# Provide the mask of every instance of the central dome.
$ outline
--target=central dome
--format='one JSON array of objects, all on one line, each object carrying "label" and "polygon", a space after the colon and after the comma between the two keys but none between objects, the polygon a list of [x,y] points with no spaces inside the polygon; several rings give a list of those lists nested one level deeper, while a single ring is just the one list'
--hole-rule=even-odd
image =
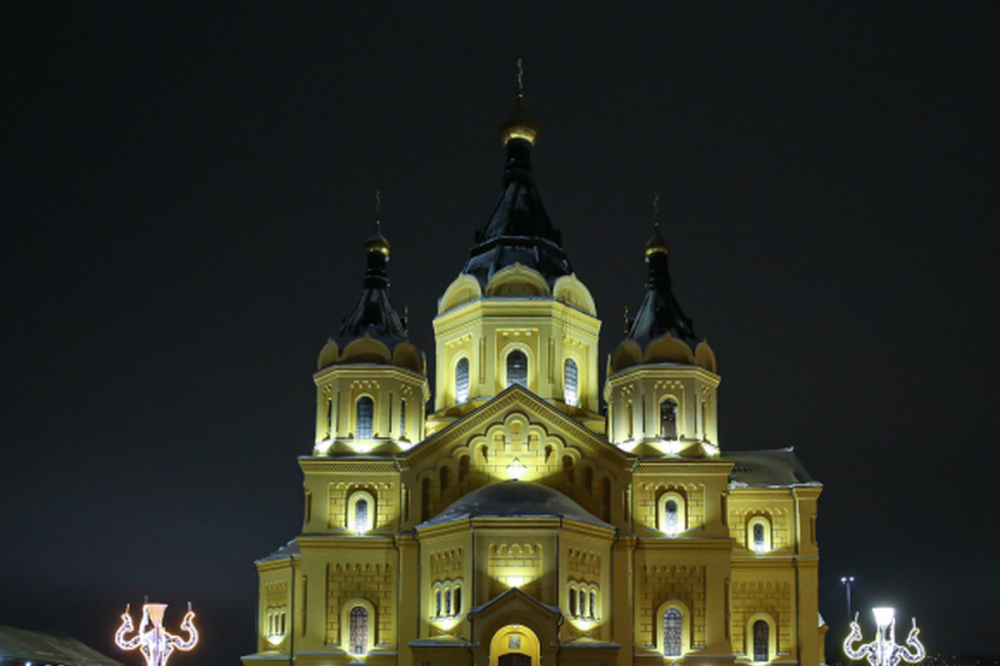
[{"label": "central dome", "polygon": [[485,486],[467,494],[455,502],[437,516],[419,526],[431,526],[474,517],[502,517],[506,518],[529,517],[560,517],[597,526],[614,528],[609,524],[595,517],[569,497],[554,489],[535,483],[510,480]]}]

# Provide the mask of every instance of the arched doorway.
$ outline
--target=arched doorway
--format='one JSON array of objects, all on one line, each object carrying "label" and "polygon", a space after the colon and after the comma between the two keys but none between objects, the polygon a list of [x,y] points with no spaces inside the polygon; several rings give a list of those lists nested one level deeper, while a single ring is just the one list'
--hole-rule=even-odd
[{"label": "arched doorway", "polygon": [[540,653],[540,642],[536,634],[530,629],[523,625],[508,625],[498,630],[494,635],[490,643],[490,666],[538,666]]}]

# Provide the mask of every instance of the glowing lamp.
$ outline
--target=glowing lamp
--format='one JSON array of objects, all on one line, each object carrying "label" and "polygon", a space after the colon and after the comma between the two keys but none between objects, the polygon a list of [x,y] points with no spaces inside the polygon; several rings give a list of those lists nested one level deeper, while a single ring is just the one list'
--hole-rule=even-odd
[{"label": "glowing lamp", "polygon": [[912,664],[920,663],[926,656],[925,649],[918,637],[919,633],[915,619],[912,620],[912,626],[903,645],[896,644],[895,637],[894,608],[889,607],[872,608],[877,624],[877,629],[874,640],[868,644],[856,645],[862,641],[862,633],[855,614],[855,620],[850,623],[851,632],[842,644],[845,654],[852,660],[866,659],[871,666],[897,666],[902,661]]},{"label": "glowing lamp", "polygon": [[510,587],[517,588],[521,587],[524,583],[524,577],[520,576],[507,576],[507,582]]},{"label": "glowing lamp", "polygon": [[510,479],[519,480],[523,479],[526,472],[526,468],[516,457],[512,464],[506,468]]},{"label": "glowing lamp", "polygon": [[890,607],[880,607],[872,609],[875,617],[878,628],[881,629],[889,625],[894,620],[894,608]]},{"label": "glowing lamp", "polygon": [[126,639],[125,635],[132,632],[134,628],[128,604],[125,613],[121,616],[122,622],[115,635],[115,642],[122,650],[133,650],[139,648],[145,659],[147,666],[165,666],[168,659],[174,650],[189,651],[198,644],[199,634],[193,623],[195,615],[189,602],[187,611],[180,626],[188,635],[186,640],[167,632],[163,626],[163,618],[167,604],[144,603],[139,629],[132,638]]}]

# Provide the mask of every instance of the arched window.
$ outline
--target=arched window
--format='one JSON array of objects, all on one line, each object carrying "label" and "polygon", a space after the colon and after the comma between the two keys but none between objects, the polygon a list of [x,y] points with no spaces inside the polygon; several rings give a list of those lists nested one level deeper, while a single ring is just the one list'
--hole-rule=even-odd
[{"label": "arched window", "polygon": [[564,401],[567,405],[574,406],[578,406],[578,367],[574,359],[566,358],[564,365]]},{"label": "arched window", "polygon": [[589,593],[589,617],[594,620],[597,616],[596,609],[596,593],[592,589]]},{"label": "arched window", "polygon": [[442,495],[446,489],[450,486],[450,468],[445,466],[440,469],[439,474],[439,483]]},{"label": "arched window", "polygon": [[516,349],[508,354],[506,359],[507,371],[507,385],[508,387],[516,383],[527,388],[528,380],[528,366],[527,357],[523,351]]},{"label": "arched window", "polygon": [[364,396],[358,399],[356,407],[356,438],[362,440],[371,439],[373,435],[374,411],[374,401],[369,396]]},{"label": "arched window", "polygon": [[588,492],[593,493],[594,489],[594,471],[592,467],[587,467],[584,471],[584,485]]},{"label": "arched window", "polygon": [[438,589],[435,594],[435,617],[442,617],[442,590]]},{"label": "arched window", "polygon": [[767,517],[759,515],[751,518],[747,524],[747,547],[758,555],[762,555],[771,551],[772,545],[771,525]]},{"label": "arched window", "polygon": [[368,500],[361,498],[355,502],[354,523],[354,530],[359,533],[367,531],[368,527]]},{"label": "arched window", "polygon": [[603,517],[604,521],[610,523],[612,511],[612,488],[611,479],[607,477],[602,479],[602,499]]},{"label": "arched window", "polygon": [[769,659],[769,625],[765,620],[761,619],[754,622],[753,627],[753,661],[758,662],[767,662]]},{"label": "arched window", "polygon": [[577,594],[576,589],[570,588],[568,594],[569,608],[570,616],[577,616]]},{"label": "arched window", "polygon": [[470,369],[468,357],[463,357],[457,362],[455,371],[456,397],[456,404],[462,404],[468,401],[469,395],[469,375]]},{"label": "arched window", "polygon": [[662,439],[673,440],[677,439],[677,404],[670,399],[666,399],[660,403],[660,435]]},{"label": "arched window", "polygon": [[354,606],[350,612],[350,653],[358,655],[366,653],[368,644],[368,637],[369,623],[368,610],[362,606]]},{"label": "arched window", "polygon": [[687,530],[685,498],[681,493],[675,490],[671,490],[662,494],[659,499],[659,530],[670,537]]},{"label": "arched window", "polygon": [[678,506],[676,500],[670,499],[665,503],[664,510],[664,531],[669,534],[675,534],[679,531],[678,526]]},{"label": "arched window", "polygon": [[578,592],[578,609],[580,617],[586,616],[586,591],[581,588]]},{"label": "arched window", "polygon": [[458,616],[462,613],[461,606],[462,599],[461,590],[461,585],[459,584],[454,588],[453,599],[453,605],[454,615]]},{"label": "arched window", "polygon": [[709,433],[708,410],[708,402],[702,402],[701,407],[703,440],[710,443]]},{"label": "arched window", "polygon": [[634,437],[634,412],[633,405],[630,401],[627,405],[626,413],[627,423],[626,425],[627,439],[631,441]]},{"label": "arched window", "polygon": [[445,616],[450,617],[452,614],[452,597],[451,588],[445,590],[444,599],[444,612]]},{"label": "arched window", "polygon": [[681,611],[676,608],[668,608],[663,615],[663,652],[665,656],[678,657],[683,655],[683,617]]},{"label": "arched window", "polygon": [[406,423],[406,400],[401,400],[400,407],[400,413],[399,428],[400,438],[402,439],[406,438],[407,434]]}]

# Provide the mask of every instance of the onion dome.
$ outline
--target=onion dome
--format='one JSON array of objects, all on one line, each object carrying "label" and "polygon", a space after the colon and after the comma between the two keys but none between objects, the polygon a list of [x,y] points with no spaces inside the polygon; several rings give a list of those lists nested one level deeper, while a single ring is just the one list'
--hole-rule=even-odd
[{"label": "onion dome", "polygon": [[646,245],[645,254],[649,269],[649,277],[647,283],[647,293],[632,323],[626,338],[634,340],[644,347],[651,341],[670,333],[674,338],[694,340],[695,334],[692,321],[685,316],[672,292],[672,287],[668,264],[669,244],[661,235],[657,223],[653,236]]},{"label": "onion dome", "polygon": [[506,149],[507,157],[501,193],[485,229],[477,233],[470,257],[462,272],[474,276],[484,288],[494,274],[505,268],[516,264],[533,269],[542,275],[551,288],[559,277],[572,274],[572,268],[561,245],[561,233],[553,227],[534,184],[534,175],[530,161],[532,149],[537,139],[538,129],[533,120],[524,113],[523,92],[519,92],[515,112],[500,128],[501,138]]},{"label": "onion dome", "polygon": [[591,514],[569,497],[554,489],[535,483],[511,480],[491,484],[477,489],[463,496],[434,518],[422,524],[423,527],[478,517],[502,517],[506,518],[529,517],[558,517],[603,527],[613,527]]},{"label": "onion dome", "polygon": [[386,268],[390,251],[390,244],[377,227],[376,233],[365,242],[365,251],[367,263],[362,294],[354,307],[344,320],[337,337],[339,348],[344,349],[349,342],[367,335],[382,342],[391,350],[398,343],[406,340],[408,336],[405,326],[390,302],[388,290],[390,284]]}]

